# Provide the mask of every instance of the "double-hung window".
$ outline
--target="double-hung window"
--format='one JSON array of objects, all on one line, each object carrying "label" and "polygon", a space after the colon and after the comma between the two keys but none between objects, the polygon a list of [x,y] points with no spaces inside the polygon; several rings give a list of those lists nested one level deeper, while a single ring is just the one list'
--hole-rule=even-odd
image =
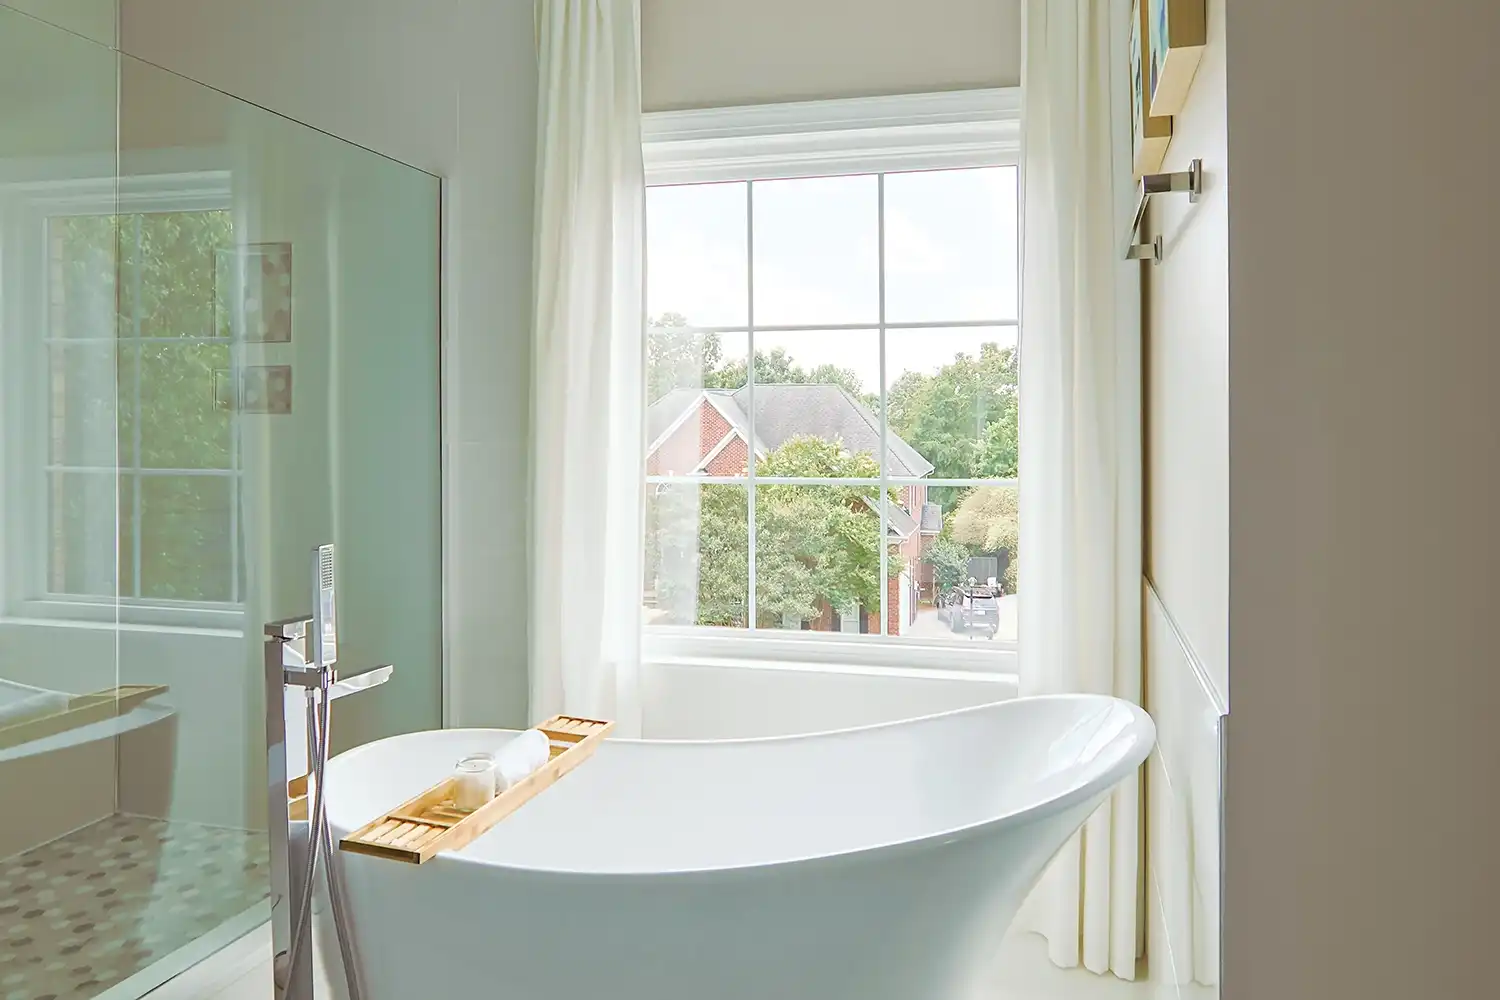
[{"label": "double-hung window", "polygon": [[837,648],[857,660],[927,651],[934,663],[987,662],[983,653],[1014,649],[1021,574],[1016,496],[1019,377],[1017,102],[1014,92],[987,91],[654,115],[647,119],[647,426],[644,602],[648,643],[717,645],[748,656],[796,641],[810,658]]},{"label": "double-hung window", "polygon": [[217,175],[175,176],[114,182],[74,182],[23,190],[7,198],[5,278],[13,294],[4,316],[7,481],[32,484],[29,492],[6,497],[6,613],[49,617],[237,627],[244,587],[240,540],[239,429],[236,413],[221,396],[237,360],[223,307],[224,253],[234,245],[227,180]]}]

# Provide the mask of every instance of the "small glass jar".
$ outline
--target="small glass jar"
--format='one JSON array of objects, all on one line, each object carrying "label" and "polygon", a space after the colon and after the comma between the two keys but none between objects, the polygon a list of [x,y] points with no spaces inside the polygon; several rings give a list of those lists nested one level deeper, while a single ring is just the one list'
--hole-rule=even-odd
[{"label": "small glass jar", "polygon": [[495,797],[495,757],[488,753],[477,753],[464,757],[456,763],[454,773],[454,805],[459,811],[472,812],[480,808]]}]

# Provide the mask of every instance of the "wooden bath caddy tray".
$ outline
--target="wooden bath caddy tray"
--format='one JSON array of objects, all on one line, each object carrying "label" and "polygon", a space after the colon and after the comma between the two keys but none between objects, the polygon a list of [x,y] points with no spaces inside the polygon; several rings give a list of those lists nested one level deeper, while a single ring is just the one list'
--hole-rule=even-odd
[{"label": "wooden bath caddy tray", "polygon": [[537,726],[551,741],[550,761],[472,813],[459,812],[454,806],[454,777],[447,778],[340,840],[340,850],[415,864],[422,864],[442,852],[463,848],[591,756],[614,726],[614,722],[558,715]]}]

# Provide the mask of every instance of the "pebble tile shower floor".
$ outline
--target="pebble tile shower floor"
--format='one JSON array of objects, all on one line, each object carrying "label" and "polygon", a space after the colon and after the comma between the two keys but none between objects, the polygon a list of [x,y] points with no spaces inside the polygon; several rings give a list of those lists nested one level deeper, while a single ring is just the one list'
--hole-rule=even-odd
[{"label": "pebble tile shower floor", "polygon": [[268,889],[268,850],[266,834],[118,814],[0,863],[0,1000],[90,1000],[264,899]]}]

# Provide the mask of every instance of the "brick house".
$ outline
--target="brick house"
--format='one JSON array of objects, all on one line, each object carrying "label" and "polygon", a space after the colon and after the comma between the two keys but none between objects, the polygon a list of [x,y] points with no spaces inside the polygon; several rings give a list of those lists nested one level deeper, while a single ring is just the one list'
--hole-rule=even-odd
[{"label": "brick house", "polygon": [[[879,419],[861,401],[836,384],[756,384],[754,394],[756,441],[749,441],[750,389],[674,389],[651,405],[647,415],[647,472],[651,475],[739,476],[747,473],[750,453],[760,458],[798,434],[840,441],[849,452],[876,454],[880,445]],[[921,560],[925,546],[942,530],[941,508],[927,501],[927,487],[909,484],[898,490],[898,505],[890,509],[887,520],[888,540],[901,571],[887,580],[888,634],[898,635],[915,619],[919,598],[932,586],[930,566]],[[879,608],[835,609],[824,603],[817,618],[800,623],[803,630],[879,633]],[[921,478],[932,474],[933,466],[900,437],[888,431],[886,468],[892,477]]]}]

